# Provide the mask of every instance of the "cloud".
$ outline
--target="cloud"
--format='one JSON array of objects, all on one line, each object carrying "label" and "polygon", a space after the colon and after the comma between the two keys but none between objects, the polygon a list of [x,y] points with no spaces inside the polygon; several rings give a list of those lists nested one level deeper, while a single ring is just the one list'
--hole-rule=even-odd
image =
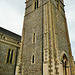
[{"label": "cloud", "polygon": [[[0,1],[0,8],[1,6],[0,11],[0,26],[11,31],[15,32],[20,35],[22,34],[23,21],[24,13],[24,5],[26,5],[22,3],[24,2],[20,0],[7,0],[9,1],[2,0],[4,1]],[[21,5],[20,6],[20,4],[21,4]]]},{"label": "cloud", "polygon": [[75,47],[75,12],[74,7],[75,9],[75,3],[74,5],[75,1],[75,0],[64,0],[65,4],[65,10],[67,21],[69,33],[71,43],[72,53],[74,57],[74,61],[75,59],[75,49],[74,51]]}]

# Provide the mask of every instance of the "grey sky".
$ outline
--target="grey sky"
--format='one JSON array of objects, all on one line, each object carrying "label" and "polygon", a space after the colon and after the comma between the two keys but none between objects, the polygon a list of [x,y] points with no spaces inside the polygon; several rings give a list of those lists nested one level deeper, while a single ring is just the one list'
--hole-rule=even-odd
[{"label": "grey sky", "polygon": [[66,15],[67,21],[69,33],[71,45],[72,51],[74,58],[75,61],[75,0],[64,0],[65,2],[65,9],[66,13],[65,11]]},{"label": "grey sky", "polygon": [[[20,35],[22,34],[23,21],[24,17],[25,9],[25,0],[0,0],[0,26],[11,31]],[[75,19],[74,21],[75,17],[75,0],[66,0],[64,1],[65,3],[65,8],[67,21],[69,33],[70,39],[72,50],[72,52],[75,59],[75,49],[74,51],[75,47]]]}]

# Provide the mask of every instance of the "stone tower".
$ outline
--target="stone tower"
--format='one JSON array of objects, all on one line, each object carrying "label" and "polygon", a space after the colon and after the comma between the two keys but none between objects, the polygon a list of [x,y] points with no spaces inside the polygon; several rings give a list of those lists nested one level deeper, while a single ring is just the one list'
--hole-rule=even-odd
[{"label": "stone tower", "polygon": [[[21,62],[22,60],[21,67],[22,65],[21,70],[21,75],[74,75],[72,70],[74,66],[73,57],[72,56],[70,44],[68,33],[66,19],[65,17],[64,4],[63,0],[26,0],[26,5],[24,21],[23,29],[22,42],[22,54],[21,58],[22,58]],[[73,64],[71,64],[72,62]]]}]

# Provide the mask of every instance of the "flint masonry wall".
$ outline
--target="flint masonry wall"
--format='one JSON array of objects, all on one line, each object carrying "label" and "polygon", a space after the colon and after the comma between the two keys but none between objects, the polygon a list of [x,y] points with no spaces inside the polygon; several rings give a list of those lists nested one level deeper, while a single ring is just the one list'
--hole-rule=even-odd
[{"label": "flint masonry wall", "polygon": [[[23,51],[22,58],[23,59],[22,62],[24,65],[24,75],[27,75],[25,74],[30,75],[36,75],[34,74],[38,75],[42,75],[42,17],[41,19],[42,15],[42,10],[40,6],[39,9],[37,9],[32,12],[28,15],[25,16],[25,21],[24,26],[25,30],[24,39]],[[36,38],[35,43],[33,43],[33,36],[35,32],[35,36]],[[34,55],[35,60],[34,61],[34,65],[32,62],[32,56]],[[29,12],[28,9],[27,12]]]},{"label": "flint masonry wall", "polygon": [[[65,16],[64,5],[63,0],[43,0],[43,11],[42,8],[42,0],[38,0],[38,3],[38,8],[35,7],[34,2],[37,1],[37,0],[27,0],[26,3],[26,7],[24,20],[23,33],[24,33],[23,36],[23,40],[24,40],[23,44],[22,65],[23,69],[22,70],[22,74],[27,75],[25,74],[36,75],[34,74],[38,75],[42,75],[42,71],[44,74],[45,75],[57,75],[55,74],[60,75],[61,73],[60,69],[61,59],[62,53],[66,54],[66,55],[68,59],[69,65],[70,67],[71,57],[72,57],[70,45],[68,33],[66,20]],[[33,65],[32,60],[32,58],[33,54],[35,58],[34,62],[35,61]],[[36,36],[35,37],[35,43],[33,43],[34,36],[33,36],[34,34],[34,32]],[[42,55],[42,48],[43,50],[43,58]],[[42,39],[42,34],[43,36],[43,41]],[[42,58],[43,60],[43,65],[42,62]],[[42,27],[43,25],[43,29]],[[43,66],[43,70],[42,68]],[[37,9],[34,9],[35,8]],[[42,43],[43,42],[43,45]],[[72,69],[71,70],[72,72]]]},{"label": "flint masonry wall", "polygon": [[[16,74],[14,73],[16,69],[14,68],[16,68],[15,65],[17,62],[16,63],[17,59],[16,61],[16,54],[18,57],[18,53],[20,48],[20,40],[19,40],[15,38],[5,34],[1,32],[0,33],[0,75],[12,75]],[[11,56],[11,52],[13,49],[12,62],[10,63]],[[10,48],[9,61],[10,62],[7,62],[8,54]],[[5,29],[0,28],[0,31],[2,29],[5,33]],[[12,34],[10,31],[11,35],[12,35]]]}]

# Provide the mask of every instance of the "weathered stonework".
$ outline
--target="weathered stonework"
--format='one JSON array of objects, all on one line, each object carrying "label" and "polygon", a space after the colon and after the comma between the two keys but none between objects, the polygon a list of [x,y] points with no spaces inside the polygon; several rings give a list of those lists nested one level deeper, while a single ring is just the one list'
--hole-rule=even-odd
[{"label": "weathered stonework", "polygon": [[[22,55],[21,59],[22,57],[21,68],[21,75],[66,75],[64,74],[69,75],[75,75],[73,68],[74,70],[74,64],[70,64],[73,63],[74,63],[72,57],[71,49],[70,44],[68,33],[67,25],[65,16],[64,5],[63,0],[26,0],[26,5],[24,21],[23,29],[22,42],[22,49],[21,53],[22,51]],[[33,36],[34,32],[36,34],[35,37]],[[35,39],[35,42],[33,42],[33,39]],[[34,54],[34,58],[32,60],[32,58]],[[34,63],[31,62],[34,60]]]},{"label": "weathered stonework", "polygon": [[[18,54],[20,49],[20,45],[21,41],[18,39],[17,38],[18,37],[22,38],[20,36],[11,32],[0,27],[0,75],[14,75],[16,71],[17,62],[16,58],[17,60]],[[11,64],[10,62],[7,62],[8,56],[8,52],[10,48],[11,52],[13,50],[12,60]],[[13,37],[9,35],[15,35]],[[12,58],[10,57],[9,57],[10,60]],[[10,54],[11,57],[11,53]],[[8,34],[8,35],[7,36],[7,34]],[[16,39],[15,37],[16,36]],[[17,56],[17,57],[16,57],[16,56]]]},{"label": "weathered stonework", "polygon": [[69,38],[68,33],[67,24],[65,16],[64,5],[63,0],[26,0],[26,6],[24,20],[23,31],[22,36],[22,40],[20,36],[16,34],[6,30],[0,27],[0,75],[75,75],[75,61],[74,63],[73,58],[71,50]]}]

